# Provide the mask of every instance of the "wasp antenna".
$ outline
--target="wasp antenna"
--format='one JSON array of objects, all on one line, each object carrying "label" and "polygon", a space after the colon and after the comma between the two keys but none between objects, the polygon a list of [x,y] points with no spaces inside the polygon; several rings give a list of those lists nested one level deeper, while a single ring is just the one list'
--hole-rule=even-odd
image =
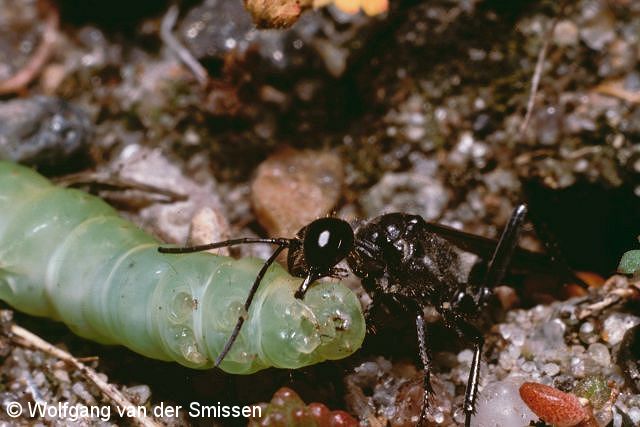
[{"label": "wasp antenna", "polygon": [[206,251],[208,250],[244,244],[273,244],[278,245],[284,248],[291,246],[292,239],[282,238],[240,238],[238,239],[234,239],[202,245],[182,247],[159,247],[158,250],[160,253],[173,254],[181,254]]},{"label": "wasp antenna", "polygon": [[502,281],[511,261],[513,255],[518,244],[518,238],[527,213],[527,204],[521,203],[514,209],[510,218],[501,236],[497,246],[490,261],[486,276],[484,281],[483,288],[492,290]]},{"label": "wasp antenna", "polygon": [[214,366],[218,368],[231,349],[236,340],[239,335],[240,331],[250,307],[253,299],[266,272],[280,254],[287,246],[283,245],[280,245],[262,266],[257,275],[246,299],[244,305],[244,313],[239,317],[233,330],[230,336],[226,342],[221,352],[216,359]]}]

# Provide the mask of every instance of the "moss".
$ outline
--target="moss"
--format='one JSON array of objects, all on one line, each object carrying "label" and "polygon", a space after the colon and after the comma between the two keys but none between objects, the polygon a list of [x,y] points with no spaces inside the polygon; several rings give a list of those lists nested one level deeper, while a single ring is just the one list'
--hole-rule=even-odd
[{"label": "moss", "polygon": [[606,402],[610,399],[611,391],[605,378],[601,376],[588,376],[577,383],[573,391],[575,395],[588,399],[592,406],[596,409],[602,408]]}]

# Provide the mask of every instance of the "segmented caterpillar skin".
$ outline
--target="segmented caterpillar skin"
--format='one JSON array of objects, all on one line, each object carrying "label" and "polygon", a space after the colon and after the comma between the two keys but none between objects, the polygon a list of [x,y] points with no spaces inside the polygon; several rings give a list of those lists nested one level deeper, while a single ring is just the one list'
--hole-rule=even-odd
[{"label": "segmented caterpillar skin", "polygon": [[[15,308],[33,315],[49,317],[64,322],[75,334],[106,344],[120,344],[151,358],[174,361],[191,368],[207,368],[212,366],[234,326],[250,287],[263,261],[256,259],[235,259],[203,253],[179,255],[162,254],[157,251],[159,242],[119,216],[115,210],[98,198],[77,190],[56,187],[30,169],[10,163],[0,162],[0,298]],[[364,320],[358,299],[349,289],[339,283],[319,283],[313,286],[302,301],[295,299],[293,295],[301,279],[291,277],[281,266],[273,265],[267,273],[254,299],[239,337],[219,368],[230,373],[247,374],[269,367],[293,369],[327,360],[344,358],[360,347],[365,333]]]}]

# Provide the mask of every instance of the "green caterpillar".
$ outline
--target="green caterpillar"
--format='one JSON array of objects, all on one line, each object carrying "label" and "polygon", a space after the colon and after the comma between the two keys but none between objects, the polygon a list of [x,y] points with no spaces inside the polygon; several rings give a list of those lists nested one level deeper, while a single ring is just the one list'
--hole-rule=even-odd
[{"label": "green caterpillar", "polygon": [[[210,368],[223,347],[243,309],[243,302],[263,261],[256,259],[235,259],[203,253],[178,256],[162,254],[157,251],[159,242],[119,216],[115,210],[98,198],[80,191],[53,186],[46,179],[29,169],[12,163],[0,162],[0,298],[15,308],[33,315],[49,317],[64,322],[75,334],[106,344],[121,344],[147,357],[174,361],[192,368]],[[293,369],[327,360],[344,358],[359,348],[365,335],[364,320],[358,299],[347,287],[336,283],[319,283],[313,286],[302,301],[293,297],[301,279],[294,278],[278,265],[273,265],[267,272],[251,306],[239,337],[219,368],[229,373],[248,374],[269,367]]]}]

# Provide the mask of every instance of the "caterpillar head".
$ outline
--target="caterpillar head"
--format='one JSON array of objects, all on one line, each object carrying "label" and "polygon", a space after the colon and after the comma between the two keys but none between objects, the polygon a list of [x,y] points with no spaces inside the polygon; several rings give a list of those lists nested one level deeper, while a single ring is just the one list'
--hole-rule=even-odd
[{"label": "caterpillar head", "polygon": [[343,358],[355,352],[361,345],[366,332],[365,323],[357,296],[345,286],[338,283],[322,282],[311,287],[303,300],[295,298],[292,291],[298,284],[288,276],[282,276],[277,280],[273,280],[270,287],[264,290],[266,296],[255,302],[260,304],[260,318],[257,314],[252,320],[261,337],[260,341],[259,358],[270,366],[294,368],[306,366],[326,360],[334,360]]}]

